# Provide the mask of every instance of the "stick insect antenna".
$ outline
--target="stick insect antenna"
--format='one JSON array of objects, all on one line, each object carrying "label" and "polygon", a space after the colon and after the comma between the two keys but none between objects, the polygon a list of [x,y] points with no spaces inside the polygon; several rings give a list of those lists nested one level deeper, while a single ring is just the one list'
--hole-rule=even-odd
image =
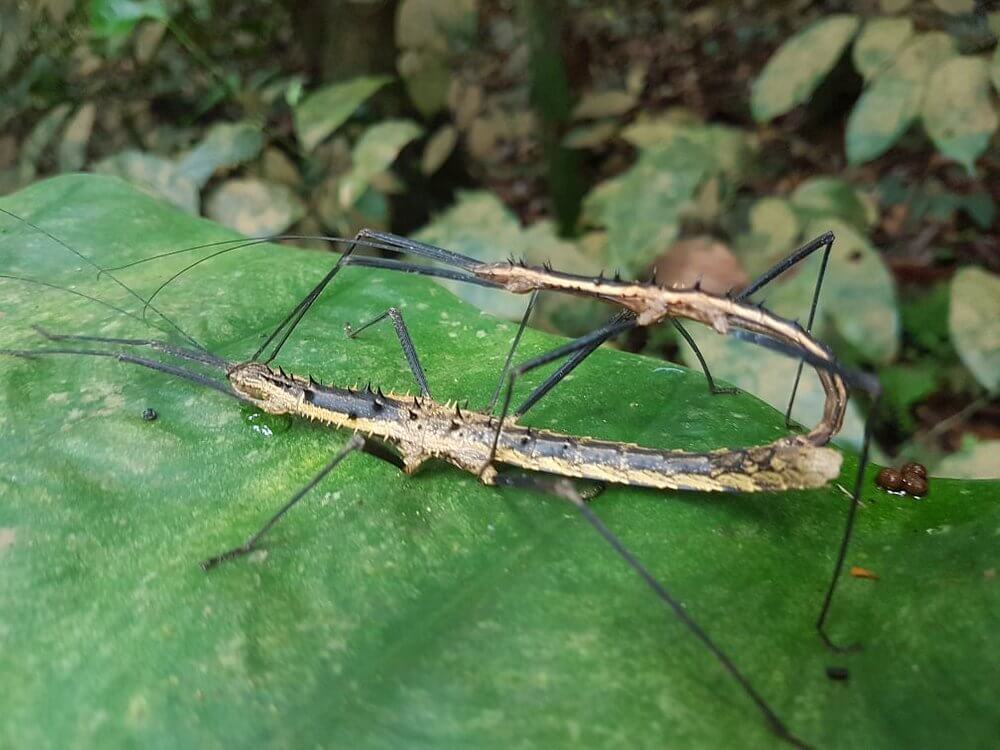
[{"label": "stick insect antenna", "polygon": [[101,273],[106,273],[111,280],[133,297],[144,303],[144,313],[146,306],[150,306],[169,326],[183,337],[189,343],[200,350],[207,350],[203,346],[163,313],[156,308],[151,306],[136,292],[112,274],[84,254],[72,247],[61,239],[32,222],[17,215],[6,209],[0,208],[0,212],[33,229],[70,252],[77,257]]}]

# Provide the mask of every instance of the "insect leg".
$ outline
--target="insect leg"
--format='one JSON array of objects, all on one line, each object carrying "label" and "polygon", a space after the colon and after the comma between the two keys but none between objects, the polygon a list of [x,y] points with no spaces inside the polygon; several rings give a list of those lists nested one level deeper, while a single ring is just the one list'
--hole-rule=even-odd
[{"label": "insect leg", "polygon": [[704,357],[694,339],[682,324],[675,318],[671,318],[671,322],[675,328],[682,336],[693,351],[700,364],[708,384],[709,391],[712,395],[731,394],[735,394],[739,393],[739,389],[735,387],[724,387],[716,386],[707,363]]},{"label": "insect leg", "polygon": [[375,318],[363,324],[356,329],[352,328],[349,322],[345,322],[344,326],[347,337],[353,339],[363,331],[388,317],[391,320],[408,365],[420,389],[423,396],[431,396],[423,369],[421,365],[414,345],[401,313],[397,308],[391,307]]},{"label": "insect leg", "polygon": [[485,411],[492,414],[498,400],[502,385],[511,365],[514,354],[519,344],[528,321],[532,313],[538,296],[539,290],[535,289],[532,293],[515,335],[498,379],[496,387],[489,403]]},{"label": "insect leg", "polygon": [[561,358],[586,349],[595,342],[607,340],[613,336],[635,327],[636,323],[634,319],[627,319],[601,328],[575,340],[533,358],[516,367],[510,372],[497,425],[493,436],[489,457],[482,467],[481,472],[491,466],[495,455],[503,424],[509,412],[514,385],[518,377],[534,369]]},{"label": "insect leg", "polygon": [[539,477],[501,475],[496,478],[496,484],[533,490],[552,494],[572,504],[582,516],[621,559],[635,572],[657,597],[710,652],[729,675],[736,681],[762,714],[768,726],[777,737],[795,747],[808,748],[807,743],[792,734],[765,699],[754,687],[732,660],[687,611],[682,603],[669,592],[662,584],[588,506],[572,483],[564,479],[546,481]]},{"label": "insect leg", "polygon": [[[598,337],[576,352],[551,375],[533,391],[518,408],[514,410],[514,415],[519,417],[529,410],[591,354],[613,335],[616,324],[628,320],[634,320],[635,314],[628,310],[623,310],[611,318],[600,330],[607,334]],[[589,337],[596,331],[586,336]],[[578,338],[576,342],[582,340]]]},{"label": "insect leg", "polygon": [[[811,333],[819,298],[835,236],[831,231],[811,240],[763,273],[736,297],[736,301],[744,301],[775,278],[806,258],[821,247],[824,252],[814,288],[807,324],[805,328],[807,333]],[[798,366],[785,416],[786,426],[791,426],[791,415],[802,373],[804,363],[800,361]]]},{"label": "insect leg", "polygon": [[358,435],[354,435],[344,448],[339,451],[310,481],[298,491],[251,536],[247,540],[244,544],[205,560],[200,564],[203,570],[208,571],[220,564],[252,552],[256,547],[261,538],[295,505],[344,459],[347,455],[364,447],[364,439]]},{"label": "insect leg", "polygon": [[161,341],[146,339],[137,339],[115,338],[81,335],[56,334],[48,331],[40,326],[36,325],[32,328],[49,341],[57,341],[92,342],[137,347],[148,347],[174,357],[200,363],[205,365],[222,369],[226,369],[230,363],[207,352],[179,347]]}]

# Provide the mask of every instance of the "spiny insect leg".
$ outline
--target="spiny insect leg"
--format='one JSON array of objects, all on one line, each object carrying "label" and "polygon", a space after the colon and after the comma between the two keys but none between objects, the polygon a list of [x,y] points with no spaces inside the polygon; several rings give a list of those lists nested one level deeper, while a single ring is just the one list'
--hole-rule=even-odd
[{"label": "spiny insect leg", "polygon": [[345,322],[345,332],[348,338],[353,339],[366,329],[387,318],[391,320],[398,339],[409,367],[420,389],[423,396],[431,396],[424,371],[421,365],[413,342],[401,312],[396,307],[390,307],[378,316],[355,329],[351,326],[349,322]]},{"label": "spiny insect leg", "polygon": [[243,544],[213,557],[204,560],[201,564],[203,570],[208,571],[222,563],[247,554],[253,551],[263,536],[295,505],[338,465],[346,456],[364,447],[364,439],[358,435],[354,435],[344,448],[339,451],[310,481],[299,490],[276,512]]}]

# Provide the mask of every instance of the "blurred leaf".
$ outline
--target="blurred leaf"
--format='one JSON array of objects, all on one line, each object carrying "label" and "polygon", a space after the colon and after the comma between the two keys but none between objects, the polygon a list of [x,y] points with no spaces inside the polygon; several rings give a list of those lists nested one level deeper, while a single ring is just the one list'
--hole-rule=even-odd
[{"label": "blurred leaf", "polygon": [[960,207],[973,221],[980,229],[987,230],[991,228],[995,220],[996,214],[996,203],[994,198],[988,191],[980,190],[961,197]]},{"label": "blurred leaf", "polygon": [[421,162],[421,171],[423,175],[429,176],[435,173],[445,163],[457,144],[458,132],[454,125],[447,124],[440,127],[428,140],[423,151]]},{"label": "blurred leaf", "polygon": [[217,170],[232,168],[256,158],[263,145],[263,134],[260,126],[246,121],[234,123],[223,123],[214,125],[200,143],[180,158],[178,164],[179,172],[193,181],[199,188],[204,186]]},{"label": "blurred leaf", "polygon": [[351,117],[360,105],[377,91],[393,79],[386,76],[357,77],[351,80],[326,86],[308,95],[292,109],[296,135],[306,151],[311,151]]},{"label": "blurred leaf", "polygon": [[889,65],[913,34],[913,21],[909,18],[873,18],[866,22],[852,49],[852,58],[856,68],[866,80],[870,80]]},{"label": "blurred leaf", "polygon": [[949,313],[949,325],[952,341],[962,360],[978,381],[989,393],[995,393],[1000,385],[1000,276],[977,267],[967,267],[959,270],[952,279]]},{"label": "blurred leaf", "polygon": [[21,145],[19,161],[19,170],[22,183],[34,178],[40,161],[45,151],[53,140],[72,110],[72,106],[68,103],[62,103],[53,108],[39,120]]},{"label": "blurred leaf", "polygon": [[907,9],[911,6],[913,0],[880,0],[879,4],[882,12],[889,14],[895,14]]},{"label": "blurred leaf", "polygon": [[917,426],[913,411],[914,406],[933,394],[938,388],[941,378],[941,365],[932,359],[911,364],[895,365],[879,368],[878,375],[883,391],[879,406],[879,419],[890,420],[901,434],[912,435]]},{"label": "blurred leaf", "polygon": [[725,244],[711,236],[703,235],[677,240],[655,261],[656,282],[666,286],[675,285],[688,288],[698,285],[706,292],[722,294],[745,287],[749,280],[740,262]]},{"label": "blurred leaf", "polygon": [[168,202],[192,214],[199,214],[200,192],[198,186],[188,177],[180,173],[176,163],[158,156],[134,150],[126,150],[92,165],[95,172],[119,177],[142,189],[149,194],[163,198]]},{"label": "blurred leaf", "polygon": [[956,361],[957,357],[952,344],[948,325],[950,300],[950,285],[946,283],[937,283],[929,288],[907,294],[900,302],[901,325],[907,339],[917,348],[920,359],[932,359],[944,362]]},{"label": "blurred leaf", "polygon": [[931,76],[923,106],[923,121],[929,136],[943,155],[962,164],[971,176],[975,171],[975,161],[985,150],[1000,121],[990,95],[989,70],[987,62],[983,58],[963,56],[951,59],[943,63]]},{"label": "blurred leaf", "polygon": [[407,92],[412,102],[424,117],[428,118],[440,111],[446,104],[452,78],[451,69],[446,58],[438,53],[413,50],[406,50],[397,59],[397,69],[406,86]]},{"label": "blurred leaf", "polygon": [[[868,360],[880,363],[890,362],[898,351],[900,332],[899,314],[894,283],[879,254],[862,234],[840,217],[828,216],[815,219],[805,225],[804,237],[813,238],[831,229],[836,236],[820,297],[815,329],[822,335],[824,321],[830,321],[840,335]],[[822,252],[817,252],[797,265],[794,276],[765,288],[758,296],[783,315],[805,321],[808,313],[821,260]]]},{"label": "blurred leaf", "polygon": [[919,115],[927,81],[933,70],[956,53],[954,42],[950,36],[939,31],[918,35],[905,45],[893,64],[876,77],[865,90],[853,109],[848,121],[845,139],[846,150],[849,162],[853,164],[862,163],[878,157],[894,145]]},{"label": "blurred leaf", "polygon": [[206,215],[215,220],[247,236],[257,236],[277,234],[286,230],[305,214],[305,207],[293,191],[286,186],[254,179],[233,179],[225,182],[211,193],[206,202]]},{"label": "blurred leaf", "polygon": [[[526,229],[522,228],[516,216],[494,195],[486,191],[459,191],[455,204],[437,217],[413,236],[418,240],[448,248],[486,262],[501,262],[511,257],[537,264],[550,260],[556,267],[578,273],[590,273],[596,265],[584,257],[573,243],[559,239],[550,220],[538,222]],[[526,302],[525,297],[455,282],[441,282],[458,296],[481,309],[504,318],[515,319],[522,315]]]},{"label": "blurred leaf", "polygon": [[748,274],[755,277],[786,256],[793,250],[801,233],[801,229],[798,217],[790,202],[782,198],[766,197],[755,202],[749,211],[749,233],[741,237],[736,247],[736,252]]},{"label": "blurred leaf", "polygon": [[860,23],[857,16],[845,14],[834,14],[815,22],[790,38],[775,52],[753,84],[751,95],[751,107],[754,119],[760,122],[766,122],[788,112],[794,107],[807,101],[815,90],[841,57],[844,49],[854,36]]},{"label": "blurred leaf", "polygon": [[610,90],[609,91],[591,92],[585,93],[572,111],[572,120],[590,120],[623,115],[637,105],[637,96],[631,92]]},{"label": "blurred leaf", "polygon": [[838,178],[821,176],[808,179],[798,186],[791,196],[791,204],[802,219],[807,220],[820,216],[837,216],[848,222],[859,232],[866,233],[871,223],[868,209],[857,188]]},{"label": "blurred leaf", "polygon": [[562,139],[562,146],[569,149],[587,149],[600,147],[617,134],[620,126],[617,120],[609,119],[575,126]]},{"label": "blurred leaf", "polygon": [[957,452],[947,456],[935,467],[931,473],[933,477],[947,477],[963,479],[991,479],[1000,477],[1000,463],[997,459],[1000,454],[1000,440],[988,440],[978,441],[970,440]]},{"label": "blurred leaf", "polygon": [[622,137],[640,149],[676,147],[695,150],[708,171],[721,173],[731,180],[736,181],[744,174],[751,155],[746,133],[739,129],[721,125],[705,124],[698,120],[689,118],[681,111],[661,116],[643,118],[631,124],[622,131]]},{"label": "blurred leaf", "polygon": [[169,21],[169,14],[162,0],[90,0],[89,11],[91,30],[96,37],[106,39],[113,43],[122,41],[141,20],[149,19],[165,22]]},{"label": "blurred leaf", "polygon": [[975,9],[975,0],[932,0],[933,4],[939,9],[946,13],[954,15],[972,13]]},{"label": "blurred leaf", "polygon": [[433,51],[443,54],[456,48],[471,44],[475,36],[477,21],[477,0],[402,0],[397,10],[395,26],[396,45],[401,48]]},{"label": "blurred leaf", "polygon": [[165,22],[157,21],[151,21],[142,25],[136,35],[133,47],[136,60],[141,64],[146,64],[150,62],[158,49],[168,27]]},{"label": "blurred leaf", "polygon": [[999,43],[996,49],[995,49],[990,68],[993,85],[997,93],[1000,94],[1000,45]]},{"label": "blurred leaf", "polygon": [[[31,37],[32,27],[34,20],[34,13],[32,9],[20,3],[5,3],[0,5],[0,77],[5,77],[20,58],[19,53],[22,47],[27,44]],[[9,87],[9,82],[4,83],[5,90]]]},{"label": "blurred leaf", "polygon": [[67,172],[76,171],[82,168],[86,160],[86,149],[91,136],[96,114],[96,104],[89,102],[81,106],[69,121],[64,131],[58,150],[58,167],[60,172]]},{"label": "blurred leaf", "polygon": [[351,206],[370,184],[373,177],[389,167],[408,143],[423,134],[422,128],[411,120],[386,120],[369,127],[360,137],[352,149],[352,169],[340,180],[339,197],[342,206]]},{"label": "blurred leaf", "polygon": [[584,215],[591,225],[607,228],[608,234],[608,254],[605,260],[611,269],[620,269],[628,275],[638,275],[677,237],[682,211],[690,202],[712,165],[700,148],[691,148],[688,143],[677,142],[664,147],[642,149],[634,165],[625,173],[597,185],[584,199]]}]

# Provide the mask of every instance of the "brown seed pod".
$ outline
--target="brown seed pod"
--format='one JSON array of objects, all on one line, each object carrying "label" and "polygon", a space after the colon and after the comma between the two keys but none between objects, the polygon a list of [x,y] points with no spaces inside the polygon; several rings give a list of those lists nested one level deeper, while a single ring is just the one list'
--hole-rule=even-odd
[{"label": "brown seed pod", "polygon": [[899,491],[902,487],[902,478],[899,471],[891,468],[883,468],[878,474],[875,480],[876,485],[884,489],[891,491]]},{"label": "brown seed pod", "polygon": [[903,475],[914,474],[924,479],[927,477],[927,471],[924,465],[914,462],[910,462],[903,465],[901,471]]},{"label": "brown seed pod", "polygon": [[921,497],[927,494],[928,490],[928,483],[927,479],[911,472],[903,475],[901,481],[902,488],[906,493],[916,497]]}]

